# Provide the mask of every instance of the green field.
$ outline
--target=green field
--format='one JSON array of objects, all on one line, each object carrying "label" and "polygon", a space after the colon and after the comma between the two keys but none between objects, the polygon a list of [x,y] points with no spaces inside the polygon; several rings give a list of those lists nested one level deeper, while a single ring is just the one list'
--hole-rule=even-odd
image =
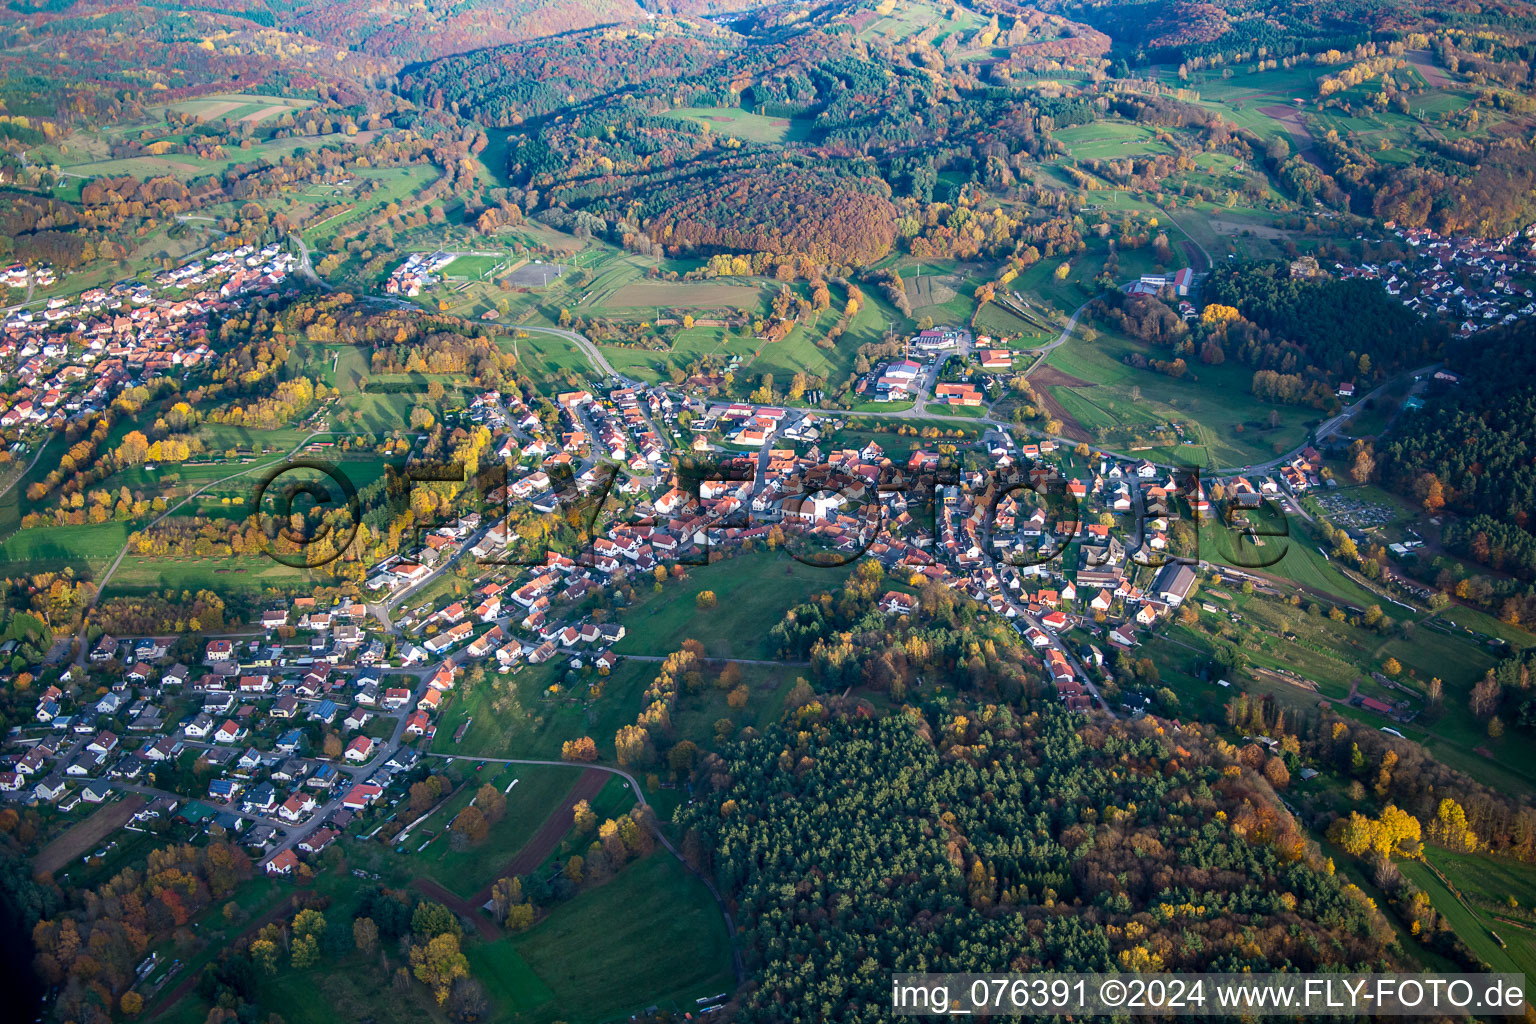
[{"label": "green field", "polygon": [[314,101],[306,99],[235,93],[222,94],[212,94],[172,104],[168,109],[177,113],[188,114],[200,120],[218,119],[236,121],[253,112],[264,112],[270,108],[281,107],[296,113],[314,105]]},{"label": "green field", "polygon": [[[657,662],[622,659],[609,676],[567,671],[565,659],[556,659],[541,666],[526,666],[520,672],[494,676],[487,682],[455,694],[445,708],[433,748],[436,754],[526,758],[559,758],[564,741],[583,736],[592,736],[602,757],[612,760],[615,732],[635,721],[643,709],[643,696],[662,666]],[[742,682],[752,694],[745,709],[730,709],[724,692],[712,685],[722,666],[713,663],[704,668],[705,683],[697,694],[679,694],[672,710],[672,726],[679,737],[692,738],[702,746],[713,742],[714,725],[721,719],[761,728],[778,720],[784,695],[805,669],[764,665],[740,665]],[[459,744],[451,738],[467,717],[472,722]]]},{"label": "green field", "polygon": [[1077,159],[1121,160],[1170,152],[1170,147],[1156,138],[1160,130],[1145,125],[1111,121],[1105,121],[1059,129],[1054,134],[1054,138],[1065,146],[1071,156]]},{"label": "green field", "polygon": [[[1195,363],[1181,380],[1150,370],[1136,370],[1122,361],[1130,353],[1160,359],[1164,354],[1102,330],[1094,342],[1075,337],[1049,354],[1045,364],[1085,383],[1080,385],[1050,385],[1049,390],[1095,442],[1114,448],[1148,440],[1148,428],[1156,422],[1181,424],[1188,444],[1165,446],[1177,461],[1216,469],[1268,460],[1307,441],[1309,424],[1319,416],[1315,409],[1259,403],[1251,394],[1252,372],[1233,362],[1213,367]],[[1276,428],[1268,425],[1272,413],[1279,419]]]},{"label": "green field", "polygon": [[573,374],[583,377],[595,371],[585,354],[570,341],[560,336],[535,332],[525,332],[520,335],[498,338],[498,345],[514,354],[519,375],[528,380],[541,392],[551,396],[558,392],[567,390],[566,377]]},{"label": "green field", "polygon": [[407,199],[439,175],[438,169],[429,165],[413,165],[408,167],[363,169],[356,172],[359,176],[379,181],[381,186],[368,201],[358,201],[352,209],[327,218],[322,222],[306,225],[304,229],[305,242],[312,246],[324,246],[342,227],[372,209],[392,202],[405,206]]},{"label": "green field", "polygon": [[168,589],[183,590],[207,588],[222,594],[243,593],[250,597],[268,588],[279,590],[305,590],[314,587],[315,576],[306,570],[288,567],[262,554],[229,558],[211,558],[151,556],[125,555],[104,592],[108,597]]},{"label": "green field", "polygon": [[859,38],[890,44],[896,44],[923,33],[930,34],[934,42],[938,42],[951,33],[971,34],[985,27],[987,21],[976,12],[960,5],[949,7],[919,0],[902,0],[876,9],[890,11],[864,25],[859,32]]},{"label": "green field", "polygon": [[[1404,875],[1426,892],[1436,910],[1444,916],[1457,936],[1496,972],[1524,973],[1536,972],[1536,949],[1528,932],[1514,925],[1495,924],[1486,915],[1463,904],[1428,867],[1420,863],[1409,861],[1399,865]],[[1501,946],[1495,933],[1508,945]]]},{"label": "green field", "polygon": [[[619,618],[628,633],[614,648],[618,654],[666,655],[678,649],[686,638],[701,641],[710,656],[767,659],[776,656],[767,633],[790,607],[819,592],[836,592],[852,567],[822,568],[801,563],[783,552],[753,552],[704,567],[690,567],[684,580],[667,583],[660,594],[647,593]],[[704,589],[716,593],[717,605],[704,611],[698,608],[694,599]]]},{"label": "green field", "polygon": [[[1487,925],[1497,932],[1508,946],[1504,951],[1517,964],[1517,969],[1529,975],[1536,974],[1536,886],[1528,866],[1488,854],[1462,854],[1431,846],[1425,848],[1425,858],[1455,886]],[[1440,901],[1434,900],[1436,907],[1440,910]]]},{"label": "green field", "polygon": [[78,568],[101,568],[114,557],[126,541],[130,528],[127,523],[107,522],[99,524],[43,527],[17,531],[0,544],[0,562],[10,567],[12,572],[26,573],[60,569],[72,565]]},{"label": "green field", "polygon": [[1055,330],[1043,330],[1035,324],[1023,319],[997,303],[988,303],[977,314],[974,325],[978,335],[991,335],[996,340],[1008,343],[1013,347],[1032,347],[1054,339],[1059,332]]},{"label": "green field", "polygon": [[[1249,515],[1255,524],[1256,538],[1246,540],[1240,531],[1231,529],[1214,517],[1205,518],[1200,533],[1200,557],[1206,560],[1239,568],[1252,568],[1326,594],[1360,608],[1366,608],[1373,604],[1392,607],[1382,596],[1362,586],[1343,573],[1340,566],[1324,556],[1319,547],[1320,543],[1299,518],[1285,518],[1277,509]],[[1406,609],[1394,609],[1395,618],[1407,614]],[[1282,535],[1265,536],[1263,530]]]},{"label": "green field", "polygon": [[300,136],[226,147],[226,156],[208,160],[191,153],[171,153],[161,156],[138,156],[99,160],[71,165],[66,171],[69,176],[77,178],[130,175],[141,178],[168,175],[186,180],[222,172],[234,166],[266,160],[274,163],[301,150],[307,151],[355,145],[363,137],[334,134],[325,136]]},{"label": "green field", "polygon": [[808,134],[809,123],[798,119],[765,116],[736,108],[684,107],[671,112],[675,116],[695,122],[719,135],[756,143],[778,143],[803,140]]},{"label": "green field", "polygon": [[695,1001],[733,988],[728,940],[720,913],[705,887],[665,851],[659,851],[624,868],[609,882],[556,907],[548,917],[523,936],[470,948],[471,972],[482,980],[501,1013],[496,1019],[534,1024],[562,1020],[575,1024],[592,1024],[626,1016],[653,1005],[678,1011],[696,1010]]},{"label": "green field", "polygon": [[[466,764],[460,764],[467,783],[414,832],[402,856],[410,863],[409,871],[432,878],[465,898],[496,881],[502,869],[537,831],[563,801],[581,773],[579,768],[521,765],[504,767],[491,763],[478,773]],[[447,824],[475,798],[478,788],[488,783],[503,791],[515,779],[516,783],[506,795],[506,815],[491,828],[485,841],[462,850],[454,850]],[[429,834],[433,837],[424,850],[419,848]]]},{"label": "green field", "polygon": [[603,354],[615,369],[642,379],[658,382],[669,380],[673,371],[683,371],[690,366],[712,358],[723,363],[735,357],[750,363],[761,344],[737,329],[696,326],[680,330],[673,338],[671,345],[664,349],[604,346]]},{"label": "green field", "polygon": [[506,262],[507,257],[499,255],[463,255],[454,259],[443,271],[444,278],[459,278],[480,279]]}]

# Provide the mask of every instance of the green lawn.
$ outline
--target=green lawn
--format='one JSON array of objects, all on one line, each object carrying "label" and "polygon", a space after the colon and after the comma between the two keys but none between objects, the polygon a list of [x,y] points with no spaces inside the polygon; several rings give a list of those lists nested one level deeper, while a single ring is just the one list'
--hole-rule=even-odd
[{"label": "green lawn", "polygon": [[[1487,915],[1470,909],[1454,896],[1429,868],[1418,862],[1407,861],[1399,863],[1402,873],[1427,893],[1435,909],[1445,917],[1458,937],[1462,940],[1496,972],[1523,973],[1536,973],[1536,959],[1529,936],[1513,925],[1496,925]],[[1509,946],[1503,948],[1493,934],[1494,929]]]},{"label": "green lawn", "polygon": [[699,107],[682,107],[671,112],[672,116],[683,118],[702,125],[716,134],[749,142],[777,143],[804,139],[808,134],[810,124],[806,120],[766,116],[735,108]]},{"label": "green lawn", "polygon": [[[406,845],[415,868],[462,896],[469,896],[495,881],[502,869],[562,803],[582,771],[578,768],[522,765],[502,767],[491,763],[479,772],[463,764],[467,782],[460,792],[416,831]],[[492,827],[485,841],[463,850],[454,850],[446,826],[474,798],[481,785],[491,783],[502,791],[514,778],[518,782],[506,795],[506,815]],[[436,834],[424,851],[416,852],[427,832]]]},{"label": "green lawn", "polygon": [[300,136],[261,142],[253,141],[248,147],[226,146],[226,156],[214,159],[205,159],[189,153],[169,153],[163,156],[139,156],[101,160],[77,164],[69,168],[69,174],[85,177],[130,175],[143,178],[168,175],[187,180],[224,172],[231,167],[266,160],[275,163],[301,150],[313,152],[323,149],[351,146],[356,138],[333,134],[325,136]]},{"label": "green lawn", "polygon": [[36,527],[17,531],[0,543],[0,566],[7,567],[6,575],[23,575],[27,573],[61,569],[69,565],[79,569],[101,570],[114,557],[124,544],[131,529],[128,523],[112,521],[99,524]]},{"label": "green lawn", "polygon": [[659,349],[633,347],[603,346],[603,354],[617,370],[639,378],[659,383],[669,381],[673,371],[684,371],[712,356],[723,364],[735,356],[750,362],[762,344],[737,329],[697,326],[682,329],[673,337],[670,347]]},{"label": "green lawn", "polygon": [[567,390],[566,376],[573,375],[587,376],[595,370],[583,352],[567,339],[556,335],[527,331],[521,336],[498,338],[499,347],[514,353],[519,376],[530,381],[536,389],[551,397],[556,393]]},{"label": "green lawn", "polygon": [[[1526,975],[1536,974],[1536,892],[1536,874],[1530,866],[1487,854],[1462,854],[1431,846],[1425,849],[1426,859],[1442,873],[1507,945],[1506,953]],[[1509,906],[1509,898],[1515,899],[1516,907]]]},{"label": "green lawn", "polygon": [[1396,619],[1411,616],[1408,611],[1390,604],[1381,596],[1363,587],[1343,573],[1340,566],[1323,555],[1319,543],[1299,517],[1288,517],[1283,523],[1277,510],[1250,514],[1257,531],[1289,532],[1280,536],[1259,536],[1250,540],[1212,516],[1204,520],[1199,535],[1201,559],[1242,568],[1252,568],[1322,592],[1362,609],[1376,603]]},{"label": "green lawn", "polygon": [[1065,146],[1071,156],[1077,159],[1122,160],[1171,152],[1170,146],[1155,139],[1160,130],[1144,125],[1113,121],[1099,121],[1084,125],[1076,125],[1054,131],[1053,137]]},{"label": "green lawn", "polygon": [[495,1019],[530,1024],[563,1020],[575,1024],[593,1024],[630,1015],[653,1005],[677,1011],[696,1010],[695,1000],[732,989],[731,959],[723,919],[705,887],[665,851],[659,851],[622,869],[612,880],[554,908],[548,917],[522,936],[470,948],[471,973],[482,979],[500,1010]]},{"label": "green lawn", "polygon": [[[440,754],[502,757],[559,758],[564,741],[590,735],[604,760],[614,759],[614,736],[621,727],[634,723],[643,708],[643,694],[660,671],[660,663],[622,659],[609,677],[567,671],[563,658],[538,666],[529,666],[514,674],[492,676],[484,683],[456,692],[445,708],[432,750]],[[749,687],[749,701],[745,709],[729,709],[725,693],[712,686],[721,666],[708,665],[702,690],[695,694],[679,694],[671,716],[677,737],[693,739],[702,746],[713,744],[714,723],[727,717],[738,727],[749,725],[762,728],[778,719],[786,692],[806,669],[763,665],[740,665],[742,683]],[[473,721],[458,744],[451,739],[467,716]],[[588,688],[595,683],[602,687],[597,696]],[[550,684],[559,684],[559,692],[550,693]]]},{"label": "green lawn", "polygon": [[[1123,361],[1128,354],[1163,360],[1168,354],[1101,329],[1093,342],[1076,336],[1047,356],[1047,365],[1086,382],[1083,386],[1050,386],[1050,391],[1098,443],[1115,449],[1147,438],[1153,423],[1180,423],[1184,429],[1184,439],[1198,443],[1163,445],[1164,456],[1215,469],[1267,460],[1304,442],[1317,410],[1260,403],[1251,394],[1252,372],[1233,361],[1215,367],[1192,361],[1187,375],[1179,380],[1152,370],[1136,370]],[[1279,425],[1269,427],[1272,413]]]},{"label": "green lawn", "polygon": [[[647,593],[619,617],[628,633],[614,648],[620,654],[666,655],[679,648],[685,639],[699,640],[711,656],[770,659],[776,655],[767,631],[779,622],[786,610],[817,592],[837,590],[852,567],[821,568],[804,564],[781,552],[754,552],[706,566],[690,567],[684,580],[668,582],[660,594]],[[710,589],[717,597],[716,606],[701,610],[696,603],[698,593]]]},{"label": "green lawn", "polygon": [[[1242,595],[1228,582],[1217,588],[1233,594],[1230,601],[1200,598],[1219,612],[1200,611],[1197,627],[1173,623],[1143,648],[1180,698],[1197,706],[1220,706],[1231,695],[1200,676],[1200,669],[1212,670],[1218,632],[1222,643],[1234,645],[1248,658],[1246,670],[1214,670],[1245,690],[1272,694],[1296,706],[1315,706],[1318,694],[1334,702],[1334,710],[1376,728],[1389,725],[1420,744],[1436,759],[1506,793],[1528,793],[1536,789],[1536,770],[1522,754],[1524,739],[1512,731],[1498,738],[1488,737],[1485,723],[1471,714],[1466,703],[1473,685],[1494,662],[1494,655],[1474,637],[1435,630],[1433,618],[1415,622],[1405,636],[1403,609],[1377,601],[1396,624],[1388,632],[1307,612],[1312,599],[1304,595],[1299,608],[1260,594]],[[1382,670],[1388,658],[1397,658],[1403,670],[1397,681],[1421,712],[1412,724],[1396,723],[1344,703],[1352,693],[1390,701],[1402,699],[1406,694],[1380,685],[1371,675]],[[1438,676],[1443,681],[1443,699],[1438,706],[1429,705],[1425,696],[1430,678]],[[1238,613],[1240,622],[1229,621],[1228,612]],[[1207,545],[1201,557],[1214,561]]]},{"label": "green lawn", "polygon": [[110,597],[168,589],[179,590],[195,590],[205,588],[227,595],[236,592],[254,594],[266,588],[307,591],[315,585],[318,577],[310,571],[286,566],[263,554],[225,558],[171,557],[130,554],[125,556],[108,583],[105,596]]},{"label": "green lawn", "polygon": [[[441,1022],[449,1020],[425,986],[415,981],[403,992],[395,990],[388,979],[379,975],[376,958],[365,963],[359,953],[347,957],[351,964],[324,963],[308,970],[294,970],[284,962],[275,976],[262,979],[260,989],[263,1005],[269,1005],[280,1012],[284,1020],[296,1024],[333,1024],[337,1021],[373,1020],[378,1024],[419,1024],[423,1021]],[[347,922],[338,920],[333,926],[347,926]]]},{"label": "green lawn", "polygon": [[450,278],[468,278],[479,279],[508,260],[504,256],[465,255],[455,258],[443,271],[443,276]]},{"label": "green lawn", "polygon": [[372,209],[394,202],[404,206],[408,198],[440,174],[436,167],[428,165],[413,165],[407,167],[366,169],[355,172],[360,176],[377,180],[382,184],[368,200],[348,199],[355,203],[354,208],[304,230],[304,239],[311,247],[320,247],[322,252],[314,257],[319,261],[326,245],[343,226]]}]

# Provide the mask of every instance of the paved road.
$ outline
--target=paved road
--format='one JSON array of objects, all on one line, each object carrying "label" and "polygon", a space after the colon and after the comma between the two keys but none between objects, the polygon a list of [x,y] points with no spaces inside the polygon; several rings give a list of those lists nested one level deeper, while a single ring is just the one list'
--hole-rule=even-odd
[{"label": "paved road", "polygon": [[1051,352],[1066,342],[1073,334],[1081,316],[1093,300],[1089,300],[1078,307],[1069,317],[1064,327],[1055,339],[1034,351],[1036,359],[1023,374],[1027,377],[1039,369]]},{"label": "paved road", "polygon": [[463,539],[455,553],[432,569],[428,576],[417,582],[395,592],[380,602],[370,603],[367,608],[380,619],[386,630],[392,629],[389,612],[400,605],[406,598],[429,585],[452,567],[471,549],[479,544],[500,521],[499,517],[493,519],[471,535]]},{"label": "paved road", "polygon": [[[194,799],[183,794],[161,788],[134,783],[126,780],[106,778],[99,781],[114,789],[148,796],[169,798],[180,804]],[[219,805],[218,810],[225,811],[236,817],[257,823],[268,825],[280,830],[292,828],[291,824],[276,818],[245,811],[235,804]]]},{"label": "paved road", "polygon": [[1436,363],[1396,374],[1343,409],[1336,415],[1319,425],[1315,433],[1315,439],[1284,454],[1266,462],[1237,467],[1222,468],[1211,471],[1212,475],[1223,476],[1268,472],[1289,462],[1297,456],[1303,448],[1332,436],[1368,401],[1375,399],[1394,386],[1406,380],[1435,372],[1442,367],[1444,363]]},{"label": "paved road", "polygon": [[564,338],[574,343],[584,354],[596,369],[603,374],[630,382],[630,378],[616,371],[594,343],[579,333],[559,328],[517,325],[511,330],[552,335]]},{"label": "paved road", "polygon": [[[331,799],[318,807],[304,823],[296,826],[286,824],[280,825],[288,831],[284,840],[267,852],[260,861],[263,866],[279,853],[296,845],[313,832],[340,808],[351,783],[365,780],[388,761],[402,747],[409,714],[400,714],[389,739],[378,743],[373,757],[363,764],[351,765],[341,761],[330,762],[348,779],[335,787]],[[435,667],[418,666],[408,669],[389,669],[391,675],[408,674],[417,676],[418,680],[405,707],[415,707],[426,691],[428,677],[436,671]]]},{"label": "paved road", "polygon": [[[1072,447],[1079,443],[1078,439],[1048,433],[986,416],[952,416],[928,411],[925,404],[902,410],[880,411],[856,411],[847,409],[807,410],[816,413],[875,418],[908,419],[919,418],[975,427],[979,425],[1006,431],[1017,428],[1032,438],[1050,440]],[[1284,454],[1268,461],[1207,471],[1211,475],[1225,476],[1268,472],[1291,461],[1306,447],[1333,434],[1366,400],[1373,398],[1404,378],[1438,369],[1439,363],[1396,375],[1318,427],[1314,438]],[[624,380],[628,384],[640,383],[616,371],[595,343],[578,332],[557,328],[533,326],[518,326],[511,329],[560,337],[575,344],[598,372]],[[1035,362],[1024,372],[1027,377],[1038,370],[1050,353],[1071,339],[1091,300],[1074,310],[1055,339],[1032,352]],[[1093,449],[1120,460],[1139,461],[1144,456],[1107,449],[1094,444]],[[399,308],[421,310],[419,306],[397,300],[387,300],[370,297],[368,301],[395,305]],[[1155,463],[1161,469],[1182,469],[1187,467],[1171,463]],[[1209,255],[1199,243],[1191,240],[1209,261]],[[1169,220],[1177,226],[1177,222],[1169,215]]]},{"label": "paved road", "polygon": [[25,468],[15,475],[0,491],[0,499],[8,494],[31,470],[41,457],[49,441],[53,439],[49,437],[38,444],[34,455]]}]

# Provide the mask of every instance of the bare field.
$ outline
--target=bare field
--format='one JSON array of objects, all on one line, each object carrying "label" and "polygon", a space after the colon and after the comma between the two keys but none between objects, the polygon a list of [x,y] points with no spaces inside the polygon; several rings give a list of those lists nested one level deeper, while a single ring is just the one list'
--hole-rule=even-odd
[{"label": "bare field", "polygon": [[958,276],[950,275],[930,275],[915,276],[907,285],[913,307],[940,305],[949,301],[955,297],[960,280]]},{"label": "bare field", "polygon": [[1258,108],[1258,112],[1279,121],[1291,136],[1295,145],[1296,153],[1320,169],[1324,169],[1314,145],[1314,140],[1310,129],[1300,115],[1300,109],[1290,106],[1272,105]]},{"label": "bare field", "polygon": [[193,115],[198,121],[210,121],[218,119],[238,108],[245,105],[244,101],[238,100],[212,100],[208,101],[191,101],[178,105],[174,108]]},{"label": "bare field", "polygon": [[648,307],[739,308],[756,309],[760,301],[760,293],[757,288],[741,285],[706,283],[673,284],[669,283],[630,283],[619,289],[602,304],[612,307]]},{"label": "bare field", "polygon": [[562,265],[546,263],[524,264],[513,269],[506,277],[515,287],[544,287],[562,275],[565,269]]},{"label": "bare field", "polygon": [[1052,391],[1052,387],[1095,387],[1093,383],[1073,376],[1049,365],[1042,365],[1030,378],[1037,396],[1052,418],[1057,419],[1061,424],[1061,435],[1078,441],[1091,441],[1092,437],[1085,426],[1070,412],[1064,407]]},{"label": "bare field", "polygon": [[264,108],[246,115],[239,120],[243,122],[258,123],[272,117],[277,117],[284,113],[291,112],[294,108],[281,104]]},{"label": "bare field", "polygon": [[135,793],[100,808],[91,815],[73,826],[52,841],[39,852],[33,861],[34,870],[41,875],[54,873],[85,854],[131,819],[144,802],[142,795]]}]

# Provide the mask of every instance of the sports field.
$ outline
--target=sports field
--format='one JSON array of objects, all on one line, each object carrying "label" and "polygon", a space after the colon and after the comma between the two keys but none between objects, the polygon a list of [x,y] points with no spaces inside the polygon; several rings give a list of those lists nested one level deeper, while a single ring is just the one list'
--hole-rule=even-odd
[{"label": "sports field", "polygon": [[467,254],[459,256],[444,268],[443,273],[444,278],[461,278],[480,279],[507,261],[506,256],[498,255]]}]

